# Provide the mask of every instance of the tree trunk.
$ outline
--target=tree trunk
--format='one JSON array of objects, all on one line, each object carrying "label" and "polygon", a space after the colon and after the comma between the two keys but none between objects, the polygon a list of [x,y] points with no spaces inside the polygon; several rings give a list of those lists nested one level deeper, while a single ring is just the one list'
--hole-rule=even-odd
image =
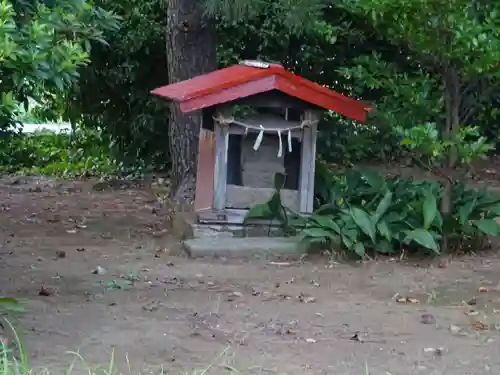
[{"label": "tree trunk", "polygon": [[[452,68],[448,68],[445,73],[445,91],[446,113],[446,123],[442,134],[443,140],[450,140],[454,138],[459,129],[460,121],[459,117],[460,107],[460,95],[459,78],[456,71]],[[452,211],[452,172],[456,165],[457,159],[457,152],[455,149],[451,149],[448,158],[445,162],[447,168],[444,169],[444,173],[448,175],[449,178],[443,180],[444,189],[442,198],[440,204],[441,205],[440,209],[443,219],[446,219]],[[447,251],[449,244],[445,233],[443,237],[442,246],[442,251]]]},{"label": "tree trunk", "polygon": [[[217,66],[216,57],[215,28],[211,20],[205,17],[204,12],[203,1],[197,0],[169,0],[167,14],[166,46],[167,52],[169,82],[173,83],[188,79],[215,70]],[[195,190],[199,134],[201,126],[201,112],[183,114],[178,105],[172,103],[170,113],[169,139],[172,168],[171,172],[172,186],[171,197],[176,205],[180,204],[184,207],[189,206],[193,203]]]}]

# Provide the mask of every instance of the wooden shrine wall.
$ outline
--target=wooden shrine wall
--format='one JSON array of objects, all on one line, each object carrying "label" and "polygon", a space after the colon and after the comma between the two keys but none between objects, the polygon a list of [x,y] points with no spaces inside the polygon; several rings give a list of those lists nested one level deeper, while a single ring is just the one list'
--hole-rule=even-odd
[{"label": "wooden shrine wall", "polygon": [[215,160],[216,151],[215,142],[215,135],[213,131],[206,129],[200,129],[199,146],[198,165],[196,185],[195,204],[195,211],[212,208],[214,182]]}]

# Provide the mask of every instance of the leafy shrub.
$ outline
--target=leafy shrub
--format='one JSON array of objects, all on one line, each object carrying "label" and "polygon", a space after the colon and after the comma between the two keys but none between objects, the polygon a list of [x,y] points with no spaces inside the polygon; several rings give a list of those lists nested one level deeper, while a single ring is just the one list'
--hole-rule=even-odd
[{"label": "leafy shrub", "polygon": [[411,152],[413,157],[418,159],[424,165],[426,169],[435,172],[444,165],[449,157],[452,150],[456,153],[456,164],[466,168],[470,168],[473,162],[480,159],[486,159],[488,154],[495,149],[494,145],[488,142],[487,138],[481,135],[479,126],[463,126],[458,129],[451,139],[447,140],[442,139],[436,123],[426,123],[406,129],[400,127],[395,129],[395,133],[401,137],[401,145]]},{"label": "leafy shrub", "polygon": [[308,216],[301,216],[284,207],[279,196],[280,190],[279,185],[270,201],[256,206],[249,211],[245,221],[254,218],[277,220],[287,229],[293,228],[299,235],[301,243],[307,247],[318,244],[326,246],[339,248],[363,258],[369,250],[386,254],[395,254],[403,250],[415,251],[424,250],[438,255],[441,250],[441,240],[446,237],[448,251],[473,250],[483,246],[487,236],[500,236],[500,227],[495,218],[500,215],[500,196],[491,193],[485,187],[477,189],[460,182],[453,183],[452,189],[453,211],[444,217],[437,208],[444,191],[442,184],[438,181],[416,181],[399,176],[387,179],[377,172],[363,172],[353,169],[340,174],[332,174],[323,163],[318,163],[316,205],[314,213]]},{"label": "leafy shrub", "polygon": [[401,156],[401,150],[399,138],[399,134],[395,134],[392,129],[382,125],[377,126],[373,124],[365,124],[346,119],[334,113],[328,113],[324,119],[324,123],[318,129],[319,133],[317,147],[318,152],[324,159],[344,165],[348,165],[363,162],[386,161],[393,160]]},{"label": "leafy shrub", "polygon": [[452,186],[453,212],[444,218],[437,207],[443,193],[443,186],[437,181],[414,181],[401,177],[387,179],[375,172],[361,172],[353,169],[342,176],[333,178],[329,186],[322,186],[316,200],[322,204],[311,216],[302,219],[305,227],[300,234],[303,243],[308,244],[319,242],[332,246],[336,246],[364,257],[368,249],[387,254],[391,254],[403,249],[426,249],[436,254],[440,252],[440,240],[445,234],[450,243],[448,249],[461,250],[482,245],[486,237],[500,235],[500,226],[494,218],[500,215],[500,196],[493,195],[485,188],[475,189],[458,182]]},{"label": "leafy shrub", "polygon": [[129,164],[115,158],[114,145],[98,131],[78,130],[72,135],[66,132],[56,133],[47,129],[28,134],[9,132],[0,133],[0,173],[38,174],[71,178],[78,177],[124,175],[139,172],[145,169],[145,162],[135,160]]},{"label": "leafy shrub", "polygon": [[285,182],[285,175],[281,173],[276,173],[274,177],[274,192],[268,202],[256,205],[249,210],[244,219],[243,225],[251,224],[253,220],[269,220],[270,226],[275,219],[281,226],[282,230],[286,233],[293,232],[294,230],[292,223],[298,218],[297,214],[287,207],[283,205],[281,197],[281,190],[283,189]]},{"label": "leafy shrub", "polygon": [[311,216],[305,219],[306,225],[301,234],[302,241],[308,243],[320,241],[352,251],[363,257],[369,248],[385,253],[393,253],[404,245],[419,245],[437,252],[442,220],[437,207],[437,197],[440,193],[440,187],[437,182],[427,181],[415,182],[398,177],[387,180],[375,172],[362,173],[355,170],[347,172],[342,180],[331,185],[327,197],[322,197],[323,203]]}]

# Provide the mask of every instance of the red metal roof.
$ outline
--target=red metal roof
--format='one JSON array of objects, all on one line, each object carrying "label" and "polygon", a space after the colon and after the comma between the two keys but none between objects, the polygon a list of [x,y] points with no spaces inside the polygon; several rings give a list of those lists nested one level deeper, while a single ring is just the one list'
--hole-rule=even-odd
[{"label": "red metal roof", "polygon": [[181,111],[189,112],[236,100],[245,97],[273,90],[277,90],[322,108],[336,112],[359,121],[366,121],[370,107],[360,101],[345,96],[285,70],[281,65],[269,64],[269,68],[260,68],[239,64],[176,83],[157,88],[151,92],[159,96],[166,97],[180,104]]}]

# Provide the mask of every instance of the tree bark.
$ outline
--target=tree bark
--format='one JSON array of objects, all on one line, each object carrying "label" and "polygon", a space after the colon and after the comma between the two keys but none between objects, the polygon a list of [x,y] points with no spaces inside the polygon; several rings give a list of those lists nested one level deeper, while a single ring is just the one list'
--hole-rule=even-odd
[{"label": "tree bark", "polygon": [[[446,123],[442,134],[443,140],[450,140],[454,138],[459,129],[460,123],[460,119],[459,115],[460,109],[460,91],[459,78],[456,70],[452,68],[447,68],[444,76],[445,92],[446,114]],[[457,152],[455,149],[451,149],[446,161],[447,167],[444,171],[445,174],[447,168],[451,177],[443,180],[444,189],[442,198],[440,204],[440,210],[445,221],[452,211],[452,188],[451,171],[455,168],[457,160]],[[442,250],[447,251],[449,246],[448,239],[445,232],[442,242]]]},{"label": "tree bark", "polygon": [[[216,55],[215,29],[212,21],[204,15],[203,1],[197,0],[169,0],[167,12],[166,47],[167,53],[169,82],[173,83],[188,79],[215,70],[217,66]],[[172,103],[170,113],[169,141],[172,169],[171,174],[172,186],[171,197],[175,204],[190,205],[194,202],[199,135],[202,121],[201,112],[183,114],[177,104]]]}]

